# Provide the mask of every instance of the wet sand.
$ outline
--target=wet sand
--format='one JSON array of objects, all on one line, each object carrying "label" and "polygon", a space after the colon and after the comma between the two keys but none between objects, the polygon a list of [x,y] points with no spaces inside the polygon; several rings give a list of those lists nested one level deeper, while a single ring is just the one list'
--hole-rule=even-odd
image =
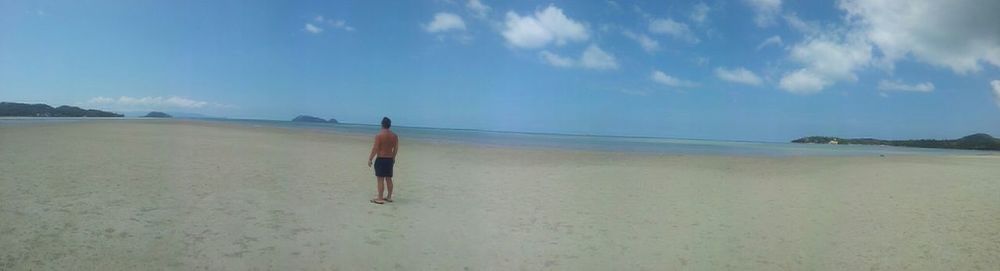
[{"label": "wet sand", "polygon": [[993,270],[1000,265],[1000,167],[999,156],[811,157],[766,158],[756,157],[634,155],[622,153],[513,149],[407,141],[404,134],[396,167],[396,202],[378,206],[367,201],[374,195],[374,177],[364,161],[371,146],[368,137],[172,120],[102,121],[0,127],[0,269],[187,270],[303,269],[314,270],[791,270]]}]

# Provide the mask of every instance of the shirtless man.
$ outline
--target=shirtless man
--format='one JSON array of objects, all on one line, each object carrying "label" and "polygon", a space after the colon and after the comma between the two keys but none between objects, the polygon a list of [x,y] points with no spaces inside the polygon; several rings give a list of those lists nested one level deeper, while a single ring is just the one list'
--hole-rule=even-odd
[{"label": "shirtless man", "polygon": [[[392,198],[393,184],[392,180],[394,160],[398,150],[398,136],[390,130],[391,122],[390,118],[384,117],[381,122],[382,129],[375,137],[374,143],[368,159],[368,166],[372,167],[373,164],[372,159],[378,156],[374,161],[374,169],[377,180],[377,197],[369,201],[376,204],[383,204],[386,202],[393,202]],[[386,184],[388,189],[388,195],[383,198],[383,191]]]}]

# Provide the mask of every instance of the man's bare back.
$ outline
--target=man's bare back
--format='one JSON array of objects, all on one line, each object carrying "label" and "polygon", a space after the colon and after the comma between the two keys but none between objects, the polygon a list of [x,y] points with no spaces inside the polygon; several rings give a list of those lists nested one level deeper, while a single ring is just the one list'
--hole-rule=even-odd
[{"label": "man's bare back", "polygon": [[398,139],[397,135],[388,129],[383,129],[375,136],[374,149],[377,157],[384,158],[395,158],[397,151]]}]

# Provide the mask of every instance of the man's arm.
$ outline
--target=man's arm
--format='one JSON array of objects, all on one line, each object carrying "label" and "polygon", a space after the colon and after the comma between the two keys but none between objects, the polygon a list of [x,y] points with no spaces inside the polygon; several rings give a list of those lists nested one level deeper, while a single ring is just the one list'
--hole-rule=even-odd
[{"label": "man's arm", "polygon": [[394,147],[392,151],[392,156],[395,158],[397,156],[398,148],[399,150],[399,145],[398,138],[394,139],[395,142]]},{"label": "man's arm", "polygon": [[380,137],[376,134],[374,141],[370,154],[367,160],[368,162],[368,166],[371,167],[372,165],[372,161],[374,158],[376,154],[377,147],[379,146],[380,141]]}]

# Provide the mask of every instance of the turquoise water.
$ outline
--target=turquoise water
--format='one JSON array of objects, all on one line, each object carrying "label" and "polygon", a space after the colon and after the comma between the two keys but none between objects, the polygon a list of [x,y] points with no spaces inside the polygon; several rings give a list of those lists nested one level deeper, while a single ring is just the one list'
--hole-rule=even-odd
[{"label": "turquoise water", "polygon": [[[760,142],[704,140],[638,137],[599,136],[506,132],[475,130],[408,127],[393,127],[394,131],[406,140],[415,140],[436,143],[447,143],[522,148],[545,148],[579,150],[627,152],[649,154],[680,155],[725,155],[748,156],[868,156],[891,155],[983,155],[997,153],[980,151],[896,147],[886,146],[803,144]],[[374,125],[307,123],[284,121],[216,119],[201,119],[200,121],[242,125],[253,127],[270,127],[333,133],[373,135],[381,128]],[[149,120],[128,118],[120,119],[47,118],[0,118],[0,127],[37,124],[88,121],[130,121]]]}]

